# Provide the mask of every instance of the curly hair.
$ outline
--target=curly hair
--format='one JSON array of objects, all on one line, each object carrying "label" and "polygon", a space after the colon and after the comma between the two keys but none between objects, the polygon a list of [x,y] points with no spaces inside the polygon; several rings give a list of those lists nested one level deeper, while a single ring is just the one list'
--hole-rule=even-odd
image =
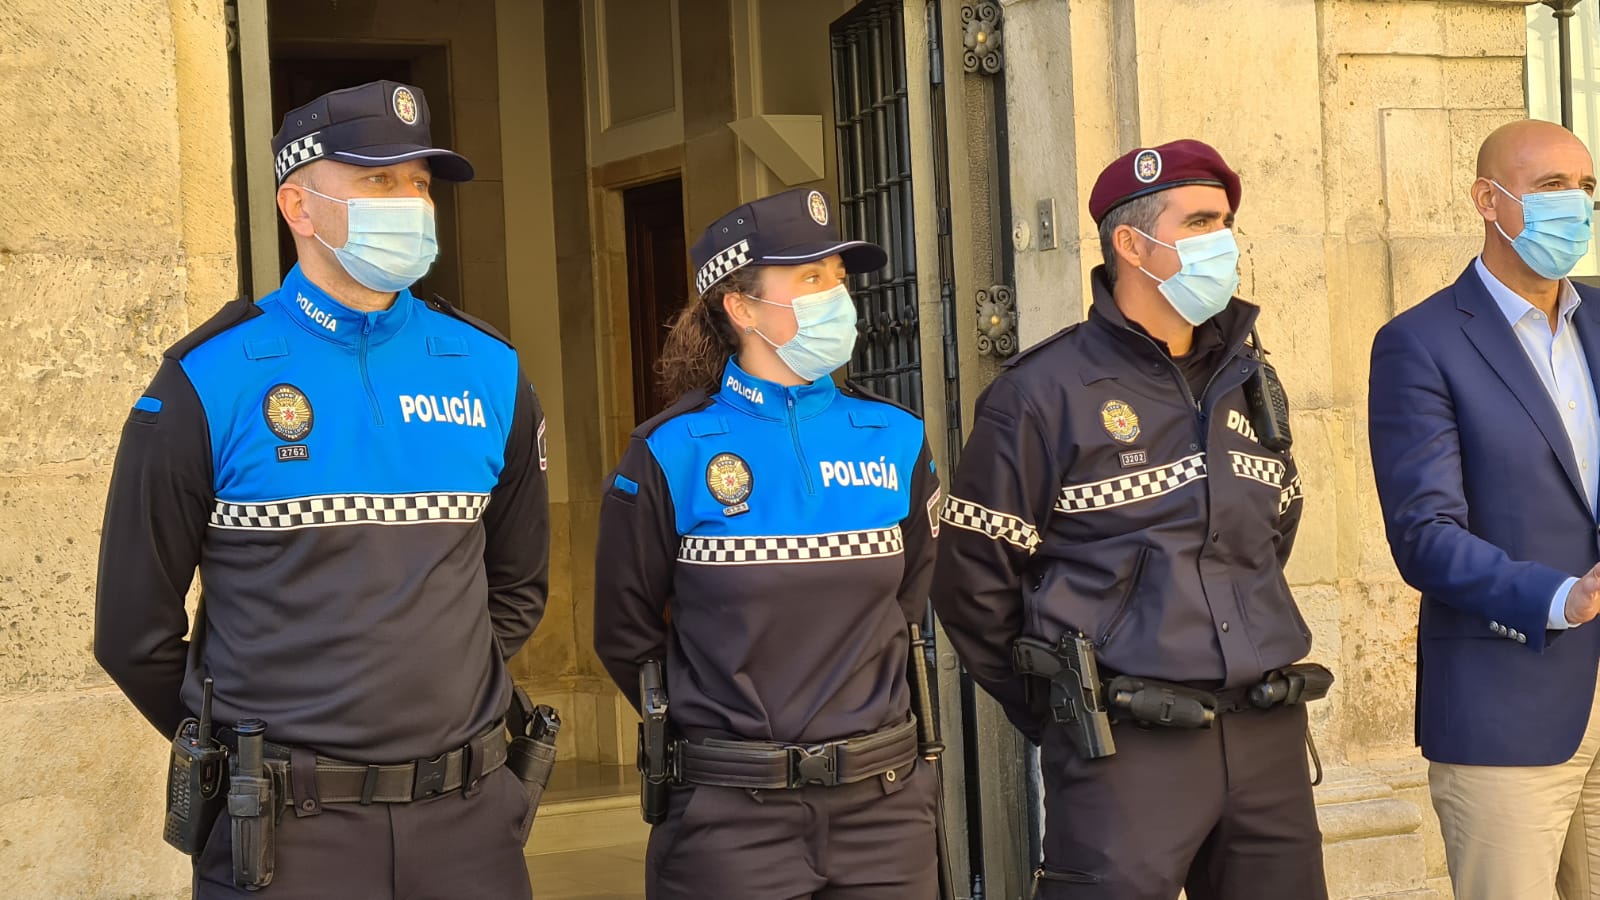
[{"label": "curly hair", "polygon": [[679,397],[694,391],[714,392],[719,385],[725,362],[740,348],[740,338],[724,307],[723,297],[735,293],[758,294],[765,267],[747,266],[727,275],[704,295],[686,304],[673,320],[657,365],[657,374],[666,397]]}]

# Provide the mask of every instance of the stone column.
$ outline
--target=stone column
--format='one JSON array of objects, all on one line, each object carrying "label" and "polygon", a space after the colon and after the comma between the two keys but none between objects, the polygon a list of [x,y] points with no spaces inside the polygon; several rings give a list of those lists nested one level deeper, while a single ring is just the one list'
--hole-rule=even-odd
[{"label": "stone column", "polygon": [[237,292],[227,66],[221,0],[195,3],[147,0],[12,0],[0,8],[0,104],[9,114],[0,145],[0,370],[0,535],[0,771],[0,868],[14,897],[187,897],[189,862],[161,841],[166,743],[109,682],[90,654],[99,531],[110,467],[122,423],[167,347]]}]

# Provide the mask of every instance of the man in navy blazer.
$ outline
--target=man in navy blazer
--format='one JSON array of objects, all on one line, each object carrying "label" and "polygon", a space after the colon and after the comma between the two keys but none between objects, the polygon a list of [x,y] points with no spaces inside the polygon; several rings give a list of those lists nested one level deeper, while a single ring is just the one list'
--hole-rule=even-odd
[{"label": "man in navy blazer", "polygon": [[1571,132],[1550,123],[1523,120],[1500,128],[1483,143],[1470,196],[1485,224],[1484,249],[1453,284],[1392,320],[1376,336],[1372,354],[1368,428],[1375,475],[1394,561],[1407,583],[1421,592],[1416,724],[1458,900],[1600,899],[1600,715],[1595,715],[1600,632],[1600,528],[1596,495],[1600,464],[1600,423],[1595,390],[1600,381],[1600,292],[1565,278],[1590,248],[1595,178],[1591,155]]}]

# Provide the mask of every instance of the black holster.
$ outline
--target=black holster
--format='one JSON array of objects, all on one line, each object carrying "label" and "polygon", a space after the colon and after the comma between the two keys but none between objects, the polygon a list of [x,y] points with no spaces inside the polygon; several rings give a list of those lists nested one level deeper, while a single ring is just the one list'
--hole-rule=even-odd
[{"label": "black holster", "polygon": [[530,817],[535,816],[554,767],[557,752],[556,739],[562,722],[556,710],[548,705],[534,706],[520,686],[513,690],[513,703],[507,715],[507,724],[512,736],[508,749],[507,766],[520,780],[528,794],[531,810]]},{"label": "black holster", "polygon": [[656,660],[647,660],[640,669],[640,690],[641,718],[637,764],[641,774],[641,811],[644,821],[653,825],[664,821],[667,815],[671,784],[674,775],[669,764],[669,741],[667,735],[668,702],[661,663]]},{"label": "black holster", "polygon": [[251,892],[269,885],[273,877],[276,819],[283,806],[272,772],[263,761],[265,723],[258,719],[246,718],[233,727],[237,738],[237,752],[231,756],[230,775],[227,804],[231,820],[233,875],[235,885]]},{"label": "black holster", "polygon": [[1265,709],[1280,705],[1296,705],[1309,703],[1325,698],[1334,680],[1334,674],[1323,665],[1312,663],[1301,663],[1266,672],[1263,681],[1251,688],[1249,696],[1252,704],[1258,708]]}]

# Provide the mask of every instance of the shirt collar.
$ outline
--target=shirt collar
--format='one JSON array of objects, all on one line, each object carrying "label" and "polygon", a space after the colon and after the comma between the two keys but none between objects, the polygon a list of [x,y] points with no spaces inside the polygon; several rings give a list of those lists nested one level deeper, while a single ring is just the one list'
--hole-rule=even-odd
[{"label": "shirt collar", "polygon": [[[1513,291],[1490,272],[1480,256],[1474,262],[1475,269],[1480,279],[1509,323],[1514,326],[1536,309],[1530,302]],[[1582,300],[1573,287],[1570,279],[1563,278],[1560,282],[1560,292],[1558,304],[1558,314],[1564,321],[1569,322]]]},{"label": "shirt collar", "polygon": [[363,313],[345,306],[311,281],[297,263],[286,276],[277,294],[286,314],[309,333],[329,341],[354,347],[365,337],[369,345],[381,343],[394,335],[408,321],[416,297],[407,289],[400,291],[388,309],[369,313]]},{"label": "shirt collar", "polygon": [[725,367],[720,387],[716,395],[718,400],[739,410],[761,418],[781,420],[788,416],[791,401],[798,418],[808,418],[819,413],[830,405],[837,393],[837,388],[831,377],[824,377],[813,383],[794,386],[786,386],[751,375],[740,367],[735,358],[730,358]]}]

